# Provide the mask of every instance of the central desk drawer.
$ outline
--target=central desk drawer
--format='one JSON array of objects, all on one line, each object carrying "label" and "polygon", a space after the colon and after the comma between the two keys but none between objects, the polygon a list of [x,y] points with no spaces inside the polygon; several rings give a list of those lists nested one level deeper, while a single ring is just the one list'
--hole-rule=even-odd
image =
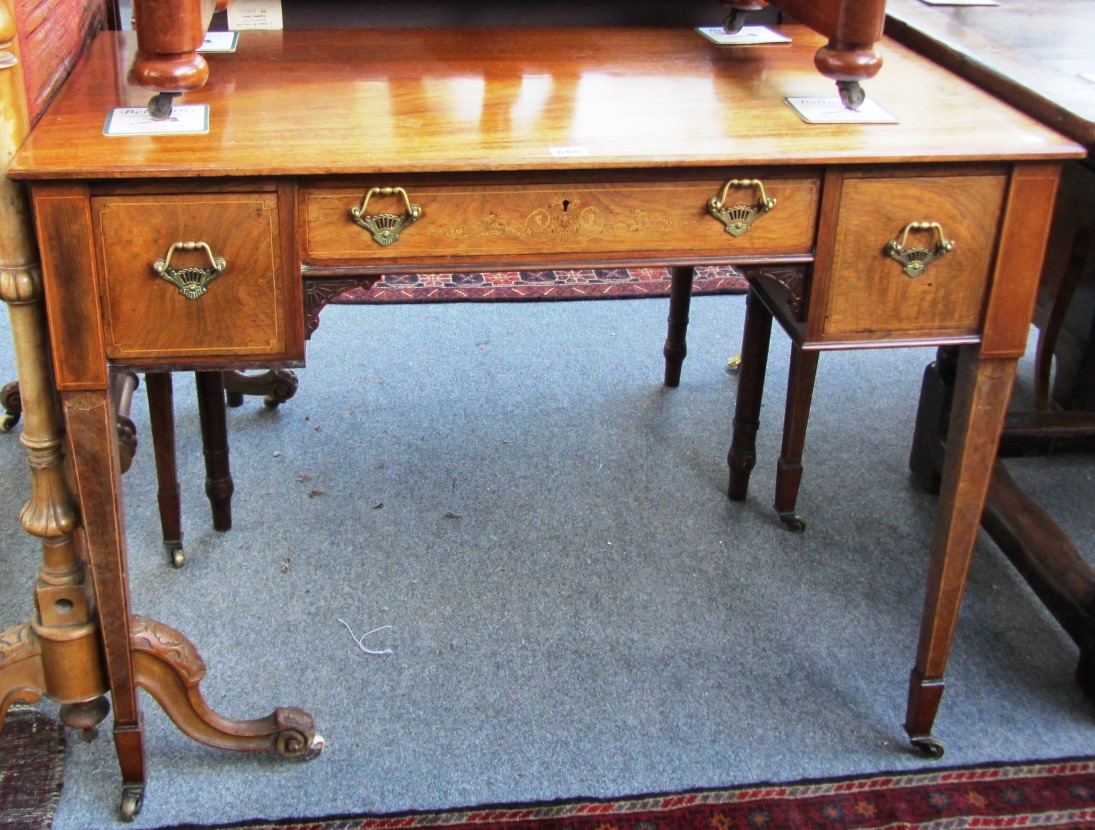
[{"label": "central desk drawer", "polygon": [[[760,180],[743,175],[667,182],[529,183],[498,185],[410,185],[397,189],[393,180],[366,182],[362,188],[306,188],[301,191],[302,258],[311,263],[387,263],[400,260],[422,263],[505,259],[522,262],[562,256],[602,260],[617,255],[639,259],[669,255],[718,258],[753,257],[781,254],[804,255],[813,252],[820,186],[818,177],[768,178]],[[707,210],[710,199],[722,196],[724,205],[739,217],[737,237]],[[352,209],[365,224],[395,226],[397,236],[378,236],[355,220]],[[774,201],[772,209],[758,210],[763,196]]]}]

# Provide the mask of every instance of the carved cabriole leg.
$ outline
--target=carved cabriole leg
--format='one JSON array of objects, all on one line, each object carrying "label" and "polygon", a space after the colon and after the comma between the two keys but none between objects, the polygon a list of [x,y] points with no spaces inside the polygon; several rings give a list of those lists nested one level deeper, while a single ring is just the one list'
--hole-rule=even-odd
[{"label": "carved cabriole leg", "polygon": [[728,496],[731,500],[744,501],[747,495],[750,474],[756,463],[755,441],[758,428],[769,350],[772,314],[752,288],[747,297],[746,315],[744,324],[742,354],[734,416],[732,440],[728,455],[729,473]]},{"label": "carved cabriole leg", "polygon": [[20,516],[24,529],[42,541],[42,562],[35,591],[34,619],[0,633],[0,727],[8,707],[15,701],[36,702],[43,694],[62,704],[62,721],[90,732],[107,714],[105,695],[107,689],[100,658],[98,633],[84,576],[84,567],[75,542],[76,515],[63,464],[62,433],[52,379],[43,302],[43,286],[24,190],[5,177],[9,161],[29,129],[14,20],[6,2],[0,2],[0,111],[0,208],[0,298],[8,304],[24,421],[22,438],[31,470],[32,493]]},{"label": "carved cabriole leg", "polygon": [[164,624],[138,616],[133,618],[131,636],[136,682],[153,696],[179,729],[195,740],[216,748],[238,751],[273,752],[292,760],[310,760],[322,749],[323,739],[316,735],[313,718],[301,709],[282,706],[265,718],[245,721],[224,718],[209,708],[202,696],[199,687],[206,674],[205,666],[195,648],[184,635]]},{"label": "carved cabriole leg", "polygon": [[996,447],[1016,372],[1016,358],[979,359],[978,346],[963,346],[960,352],[956,375],[952,417],[948,432],[948,447],[943,470],[937,521],[932,546],[926,596],[916,663],[911,675],[905,728],[914,745],[933,758],[942,755],[943,745],[930,734],[944,689],[944,674],[996,453]]},{"label": "carved cabriole leg", "polygon": [[667,335],[663,350],[665,362],[664,377],[664,385],[673,388],[679,386],[683,362],[687,354],[686,338],[694,273],[694,269],[690,267],[671,268],[671,285],[669,306]]}]

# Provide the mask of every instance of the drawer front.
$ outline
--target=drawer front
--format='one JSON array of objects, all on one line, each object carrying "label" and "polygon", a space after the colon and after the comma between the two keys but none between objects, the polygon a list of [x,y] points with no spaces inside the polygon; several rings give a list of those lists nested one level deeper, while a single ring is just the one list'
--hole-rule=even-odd
[{"label": "drawer front", "polygon": [[[181,361],[240,356],[273,357],[286,351],[286,331],[276,193],[99,197],[92,200],[107,331],[107,357],[134,362]],[[217,272],[217,260],[223,260],[223,271]]]},{"label": "drawer front", "polygon": [[821,340],[924,339],[973,336],[979,333],[987,287],[1007,181],[1006,175],[985,174],[891,178],[848,178],[843,184],[832,269],[825,294]]},{"label": "drawer front", "polygon": [[[398,232],[398,241],[379,245],[370,231],[354,222],[350,209],[360,208],[372,185],[359,189],[302,189],[299,214],[303,219],[302,257],[309,262],[380,263],[404,260],[418,264],[456,260],[471,262],[505,258],[513,264],[569,255],[576,263],[584,259],[639,258],[670,254],[718,258],[761,256],[771,254],[810,254],[813,250],[820,186],[818,178],[776,178],[763,181],[764,195],[775,200],[773,209],[759,212],[746,232],[735,238],[707,209],[708,201],[720,195],[728,178],[650,183],[629,182],[406,187],[407,201],[400,195],[370,195],[364,213],[370,220],[378,214],[402,218],[407,215],[407,202],[421,209],[421,217]],[[736,185],[728,189],[725,205],[749,208],[759,205],[761,189],[754,185]]]}]

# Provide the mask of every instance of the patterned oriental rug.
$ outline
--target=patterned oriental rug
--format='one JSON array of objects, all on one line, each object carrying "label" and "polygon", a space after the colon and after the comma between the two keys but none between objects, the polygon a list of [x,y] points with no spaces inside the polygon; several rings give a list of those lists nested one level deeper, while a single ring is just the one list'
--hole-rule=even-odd
[{"label": "patterned oriental rug", "polygon": [[[669,271],[665,268],[582,270],[385,275],[371,290],[351,287],[330,302],[345,303],[560,300],[618,298],[651,296],[668,296],[670,285]],[[693,294],[738,294],[747,291],[747,282],[740,272],[729,266],[702,266],[695,269]]]},{"label": "patterned oriental rug", "polygon": [[50,718],[31,710],[12,709],[8,713],[0,739],[0,827],[4,830],[49,830],[60,795],[64,762],[64,733],[60,725]]},{"label": "patterned oriental rug", "polygon": [[[345,816],[314,819],[246,822],[218,827],[281,830],[413,830],[417,828],[456,830],[861,830],[947,830],[1021,828],[1064,830],[1095,828],[1095,759],[1073,760],[958,768],[768,785],[614,800],[494,807],[439,813]],[[160,830],[208,830],[208,825],[183,825]]]}]

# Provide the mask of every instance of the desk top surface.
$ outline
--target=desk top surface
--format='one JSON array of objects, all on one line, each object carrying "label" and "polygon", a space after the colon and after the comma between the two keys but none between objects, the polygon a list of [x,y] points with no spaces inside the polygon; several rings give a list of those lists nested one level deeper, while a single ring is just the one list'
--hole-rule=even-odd
[{"label": "desk top surface", "polygon": [[1095,3],[1086,0],[1003,0],[996,6],[948,7],[928,6],[919,0],[887,0],[888,32],[943,65],[991,90],[1000,97],[1095,150]]},{"label": "desk top surface", "polygon": [[341,175],[358,173],[584,169],[781,164],[965,161],[1077,157],[1083,149],[895,42],[879,44],[886,63],[866,93],[900,119],[900,124],[807,124],[783,101],[786,96],[836,97],[835,87],[814,69],[813,54],[825,41],[802,27],[786,27],[793,45],[718,47],[692,29],[491,29],[243,32],[236,53],[210,54],[211,82],[181,102],[210,106],[210,130],[204,135],[106,137],[104,121],[113,106],[144,107],[150,93],[125,79],[137,46],[126,32],[100,35],[13,162],[12,177],[36,179],[143,178],[197,176]]}]

